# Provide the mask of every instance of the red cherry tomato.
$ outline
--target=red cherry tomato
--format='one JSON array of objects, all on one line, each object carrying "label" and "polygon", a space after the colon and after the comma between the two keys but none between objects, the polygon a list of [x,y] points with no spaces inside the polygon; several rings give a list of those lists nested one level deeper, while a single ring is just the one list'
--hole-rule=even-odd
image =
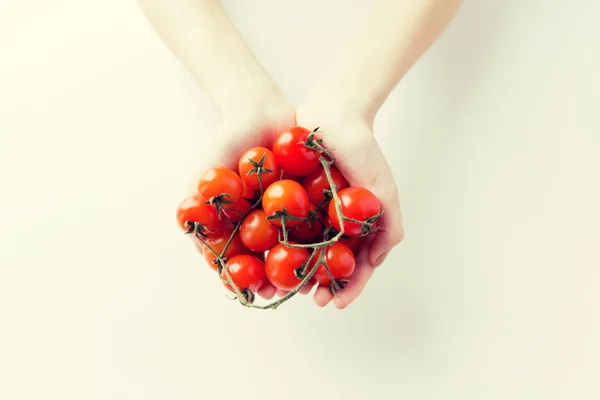
[{"label": "red cherry tomato", "polygon": [[[279,180],[270,185],[264,193],[262,201],[262,206],[267,217],[275,215],[279,211],[286,210],[289,215],[298,218],[306,218],[308,214],[310,205],[307,193],[304,189],[298,182],[290,180]],[[289,219],[286,223],[286,227],[291,227],[299,224],[303,221]],[[274,225],[281,226],[280,218],[271,220]]]},{"label": "red cherry tomato", "polygon": [[309,174],[315,170],[319,164],[319,153],[307,147],[303,144],[311,132],[303,127],[295,126],[288,130],[281,132],[276,138],[273,144],[273,152],[277,163],[282,170],[293,176],[304,176]]},{"label": "red cherry tomato", "polygon": [[[327,247],[325,255],[326,262],[332,275],[335,280],[348,279],[352,274],[355,268],[355,256],[351,249],[343,243],[337,242]],[[324,266],[321,265],[317,270],[313,276],[318,284],[322,286],[326,286],[331,285],[332,281]],[[320,249],[311,262],[311,269],[315,266],[321,251]]]},{"label": "red cherry tomato", "polygon": [[338,242],[344,244],[350,248],[355,254],[360,250],[365,239],[365,237],[359,236],[354,236],[348,237],[342,236],[339,240]]},{"label": "red cherry tomato", "polygon": [[[221,254],[233,231],[233,228],[222,228],[217,235],[205,239],[206,243],[219,254]],[[243,245],[238,232],[233,238],[226,251],[224,257],[228,259],[241,254],[246,254],[250,251]],[[217,270],[218,266],[215,254],[205,245],[203,245],[203,254],[206,261],[212,269]]]},{"label": "red cherry tomato", "polygon": [[278,243],[278,228],[267,220],[264,210],[257,209],[252,211],[243,221],[240,227],[240,237],[245,247],[256,252],[263,252],[269,250]]},{"label": "red cherry tomato", "polygon": [[293,180],[302,184],[303,179],[304,179],[303,177],[295,176],[290,174],[283,170],[281,179],[284,180]]},{"label": "red cherry tomato", "polygon": [[307,249],[301,248],[290,248],[283,244],[277,244],[267,255],[265,270],[267,278],[276,288],[283,290],[290,290],[296,287],[302,281],[294,275],[294,270],[302,265],[309,258],[309,253]]},{"label": "red cherry tomato", "polygon": [[[250,255],[239,255],[233,257],[226,262],[226,267],[231,275],[231,277],[236,286],[241,290],[247,289],[253,293],[258,292],[266,282],[265,267],[263,263],[258,259]],[[232,291],[233,289],[225,280],[224,283],[225,287]],[[220,272],[223,279],[228,279],[224,270]]]},{"label": "red cherry tomato", "polygon": [[[311,203],[319,205],[324,199],[324,195],[323,190],[329,190],[331,189],[324,170],[323,167],[319,167],[317,170],[304,178],[303,185],[309,196]],[[337,187],[338,192],[339,191],[348,187],[348,183],[342,174],[334,167],[330,167],[331,176],[333,181]]]},{"label": "red cherry tomato", "polygon": [[261,182],[263,190],[280,178],[280,171],[275,159],[274,154],[269,150],[263,147],[255,147],[246,151],[240,158],[238,162],[238,172],[243,181],[252,189],[259,190],[261,187],[258,180],[258,172],[261,171]]},{"label": "red cherry tomato", "polygon": [[265,262],[265,253],[263,252],[250,252],[249,254],[258,259],[264,264]]},{"label": "red cherry tomato", "polygon": [[308,220],[301,223],[295,226],[290,229],[290,234],[301,243],[308,243],[312,241],[314,242],[323,233],[324,225],[321,213],[316,210],[316,206],[314,204],[310,204],[310,209],[308,217],[307,216]]},{"label": "red cherry tomato", "polygon": [[[366,237],[360,236],[350,236],[344,235],[339,238],[338,242],[344,244],[350,248],[353,252],[353,253],[357,254],[361,249]],[[331,218],[326,214],[323,219],[325,228],[332,228]],[[334,231],[327,239],[334,235],[336,232],[334,227]]]},{"label": "red cherry tomato", "polygon": [[243,186],[242,179],[233,171],[227,168],[221,167],[212,167],[203,174],[198,184],[198,192],[201,199],[206,202],[213,198],[218,197],[222,199],[224,204],[232,204],[236,202],[241,198],[243,191]]},{"label": "red cherry tomato", "polygon": [[254,189],[250,188],[244,181],[243,184],[243,192],[242,196],[238,201],[233,204],[224,206],[224,211],[226,215],[230,218],[235,221],[239,221],[241,217],[250,211],[255,193]]},{"label": "red cherry tomato", "polygon": [[[373,193],[366,189],[361,187],[351,187],[341,190],[338,194],[341,204],[342,214],[346,217],[360,221],[365,221],[381,212],[381,206],[378,199]],[[344,234],[351,236],[356,236],[361,234],[362,230],[362,225],[355,222],[344,221]],[[333,199],[329,204],[328,211],[333,227],[339,231],[341,226],[335,207]]]},{"label": "red cherry tomato", "polygon": [[188,221],[199,223],[203,227],[201,231],[205,234],[215,233],[221,225],[221,221],[219,218],[215,207],[209,204],[205,204],[197,194],[184,199],[179,205],[177,209],[176,215],[179,226],[186,231],[190,228],[186,223]]}]

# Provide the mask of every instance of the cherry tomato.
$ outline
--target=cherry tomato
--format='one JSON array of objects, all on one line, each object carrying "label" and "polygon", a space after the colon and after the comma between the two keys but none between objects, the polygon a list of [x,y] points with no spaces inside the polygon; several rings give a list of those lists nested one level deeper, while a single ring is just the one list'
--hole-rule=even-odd
[{"label": "cherry tomato", "polygon": [[[265,267],[263,263],[258,259],[250,255],[238,255],[233,257],[226,262],[226,267],[231,275],[231,277],[236,286],[241,290],[247,289],[253,293],[258,292],[266,282]],[[229,284],[224,281],[225,287],[232,291],[234,290]],[[228,279],[224,270],[220,272],[223,279]]]},{"label": "cherry tomato", "polygon": [[261,187],[258,180],[258,172],[261,171],[261,182],[263,190],[280,178],[280,171],[275,159],[274,154],[269,150],[263,147],[255,147],[246,151],[240,158],[238,162],[238,172],[243,181],[252,189],[259,190]]},{"label": "cherry tomato", "polygon": [[[378,199],[373,193],[366,189],[361,187],[351,187],[341,190],[338,194],[341,204],[342,214],[346,217],[360,221],[365,221],[381,212],[381,206]],[[361,234],[362,230],[361,224],[349,221],[344,221],[344,234],[351,236],[356,236]],[[333,199],[329,204],[328,213],[334,228],[341,231],[341,225],[335,207]]]},{"label": "cherry tomato", "polygon": [[230,218],[235,221],[239,221],[243,215],[245,215],[251,208],[255,193],[255,190],[251,188],[243,181],[243,193],[241,197],[238,201],[233,204],[224,206],[224,211],[226,215]]},{"label": "cherry tomato", "polygon": [[269,250],[278,243],[278,228],[267,220],[264,211],[259,209],[254,210],[245,218],[240,227],[240,237],[245,247],[256,252],[263,252]]},{"label": "cherry tomato", "polygon": [[283,290],[290,290],[296,287],[302,281],[294,275],[294,270],[302,265],[309,258],[309,253],[307,249],[301,248],[290,248],[283,244],[277,244],[267,255],[265,270],[267,278],[276,288]]},{"label": "cherry tomato", "polygon": [[227,168],[221,167],[212,167],[203,174],[198,184],[198,192],[201,199],[206,202],[213,198],[217,198],[222,200],[223,204],[233,204],[239,200],[243,193],[243,186],[242,179],[233,171]]},{"label": "cherry tomato", "polygon": [[365,239],[365,237],[359,236],[351,236],[347,237],[343,236],[337,241],[344,244],[350,248],[355,254],[360,250],[363,243]]},{"label": "cherry tomato", "polygon": [[[312,173],[304,178],[303,185],[309,196],[311,203],[319,205],[324,199],[324,195],[323,190],[330,190],[331,188],[328,181],[323,167],[321,167]],[[348,187],[348,183],[342,174],[334,167],[330,167],[331,176],[334,183],[339,191]]]},{"label": "cherry tomato", "polygon": [[[346,245],[356,254],[359,252],[364,242],[366,237],[362,236],[350,236],[344,235],[339,238],[338,242],[342,243]],[[323,218],[323,222],[325,227],[325,229],[333,227],[330,217],[326,214]],[[337,233],[334,227],[333,230],[329,235],[329,236],[324,238],[325,240],[329,239]]]},{"label": "cherry tomato", "polygon": [[[355,268],[355,256],[351,249],[343,243],[337,242],[327,247],[325,255],[325,260],[333,277],[335,280],[348,279],[352,274]],[[326,286],[331,285],[332,281],[324,266],[321,265],[317,270],[313,276],[318,284],[322,286]],[[315,266],[321,251],[320,249],[311,262],[311,269]]]},{"label": "cherry tomato", "polygon": [[[281,180],[275,182],[269,186],[263,195],[262,204],[264,210],[267,217],[275,215],[279,211],[286,210],[289,215],[298,218],[306,218],[308,214],[310,205],[307,193],[304,189],[298,182],[291,180]],[[286,221],[286,226],[291,227],[300,224],[302,221],[290,219]],[[278,226],[281,226],[280,218],[269,221]]]},{"label": "cherry tomato", "polygon": [[249,254],[258,259],[264,264],[265,260],[265,253],[263,252],[250,252]]},{"label": "cherry tomato", "polygon": [[209,204],[205,204],[197,194],[184,199],[179,205],[177,209],[176,215],[179,226],[186,231],[190,228],[186,223],[188,221],[199,223],[203,227],[201,231],[205,234],[209,234],[217,231],[221,225],[221,221],[219,218],[215,207]]},{"label": "cherry tomato", "polygon": [[324,228],[333,227],[331,220],[331,219],[328,213],[326,213],[323,218]]},{"label": "cherry tomato", "polygon": [[[221,226],[217,232],[217,235],[221,234],[222,229],[223,231],[228,230],[230,233],[237,226],[238,222],[231,219],[226,215],[222,215],[221,218]],[[214,235],[209,235],[212,236],[216,236]]]},{"label": "cherry tomato", "polygon": [[304,176],[309,174],[315,170],[319,165],[319,153],[307,147],[303,144],[307,139],[311,131],[299,126],[295,126],[288,130],[279,133],[273,144],[273,151],[276,161],[280,168],[289,174],[295,176]]},{"label": "cherry tomato", "polygon": [[293,175],[290,174],[285,171],[283,171],[281,179],[284,180],[293,180],[298,182],[302,184],[302,182],[304,178],[302,177],[297,176]]},{"label": "cherry tomato", "polygon": [[310,204],[310,210],[308,216],[308,220],[301,223],[295,226],[290,229],[290,234],[296,239],[302,243],[308,243],[315,240],[323,233],[324,225],[321,213],[316,210],[316,206],[314,204]]},{"label": "cherry tomato", "polygon": [[[233,228],[222,228],[217,235],[205,239],[206,243],[219,254],[221,254],[233,231]],[[244,247],[238,233],[233,238],[224,255],[225,258],[231,258],[238,255],[248,253],[248,249]],[[212,251],[205,245],[203,245],[203,254],[206,261],[211,268],[217,271],[218,265],[216,262],[216,257]]]}]

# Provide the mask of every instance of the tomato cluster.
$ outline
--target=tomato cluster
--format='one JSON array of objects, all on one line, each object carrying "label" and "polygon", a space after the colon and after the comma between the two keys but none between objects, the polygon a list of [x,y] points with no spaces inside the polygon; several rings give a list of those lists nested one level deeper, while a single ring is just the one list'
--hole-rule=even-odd
[{"label": "tomato cluster", "polygon": [[289,291],[296,289],[308,281],[336,290],[349,280],[355,268],[355,254],[360,250],[363,238],[377,228],[382,211],[379,201],[373,193],[363,187],[350,187],[342,173],[333,166],[334,160],[317,137],[318,131],[295,126],[277,135],[271,149],[263,147],[254,147],[244,152],[239,159],[237,171],[219,166],[210,168],[200,177],[196,194],[183,200],[177,210],[177,219],[180,227],[200,240],[206,263],[218,272],[227,289],[234,291],[233,283],[249,304],[256,294],[268,281],[279,290]]}]

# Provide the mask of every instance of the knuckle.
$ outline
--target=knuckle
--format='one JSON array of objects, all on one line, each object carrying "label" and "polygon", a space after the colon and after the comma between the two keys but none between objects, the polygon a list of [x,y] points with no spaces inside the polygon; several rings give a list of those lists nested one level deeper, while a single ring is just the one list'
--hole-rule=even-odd
[{"label": "knuckle", "polygon": [[[378,188],[378,196],[382,199],[388,204],[395,206],[399,204],[399,193],[398,188],[394,181],[392,177],[386,177],[379,177],[375,184]],[[386,182],[382,182],[383,179]]]},{"label": "knuckle", "polygon": [[390,241],[394,246],[399,244],[403,241],[404,237],[404,232],[403,228],[399,228],[390,233],[390,238],[389,236]]},{"label": "knuckle", "polygon": [[350,303],[347,301],[345,300],[335,301],[334,303],[337,309],[345,309]]}]

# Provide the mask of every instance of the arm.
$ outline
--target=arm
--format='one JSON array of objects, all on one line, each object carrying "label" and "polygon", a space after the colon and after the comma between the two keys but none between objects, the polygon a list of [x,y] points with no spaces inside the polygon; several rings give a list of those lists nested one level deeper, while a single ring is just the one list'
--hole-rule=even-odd
[{"label": "arm", "polygon": [[399,81],[442,32],[457,11],[461,0],[380,0],[377,1],[362,30],[323,78],[314,93],[315,96],[323,96],[329,104],[337,104],[345,111],[357,112],[372,119]]},{"label": "arm", "polygon": [[[251,147],[271,144],[273,136],[282,129],[286,129],[295,124],[295,113],[281,92],[278,86],[269,76],[251,52],[217,0],[139,0],[140,6],[148,19],[167,46],[183,64],[208,95],[219,111],[223,119],[218,135],[217,148],[211,152],[211,159],[205,162],[205,167],[219,165],[237,169],[237,159],[242,152]],[[274,297],[275,289],[272,285],[265,285],[258,294],[267,299]]]},{"label": "arm", "polygon": [[215,157],[212,165],[235,166],[236,157],[249,147],[268,144],[277,131],[293,126],[295,122],[295,113],[276,83],[272,80],[249,49],[239,33],[235,28],[218,0],[138,0],[141,8],[150,22],[166,45],[183,64],[208,95],[220,113],[223,119],[219,132],[218,148],[214,153]]},{"label": "arm", "polygon": [[[324,139],[327,146],[337,150],[334,154],[338,167],[352,185],[367,187],[378,196],[385,211],[381,229],[357,257],[357,266],[348,286],[340,296],[333,299],[337,307],[344,308],[358,296],[377,266],[381,264],[387,255],[403,239],[403,226],[398,194],[392,173],[372,133],[373,120],[377,112],[397,83],[441,33],[458,9],[460,0],[378,0],[363,28],[347,49],[326,74],[297,113],[298,123],[304,126],[320,126],[324,133]],[[318,288],[315,294],[315,302],[320,305],[326,305],[333,297],[326,288]]]},{"label": "arm", "polygon": [[252,53],[232,23],[218,0],[139,0],[139,4],[147,18],[171,51],[177,56],[210,98],[222,115],[226,116],[246,109],[250,106],[265,101],[279,101],[282,96],[278,88]]}]

